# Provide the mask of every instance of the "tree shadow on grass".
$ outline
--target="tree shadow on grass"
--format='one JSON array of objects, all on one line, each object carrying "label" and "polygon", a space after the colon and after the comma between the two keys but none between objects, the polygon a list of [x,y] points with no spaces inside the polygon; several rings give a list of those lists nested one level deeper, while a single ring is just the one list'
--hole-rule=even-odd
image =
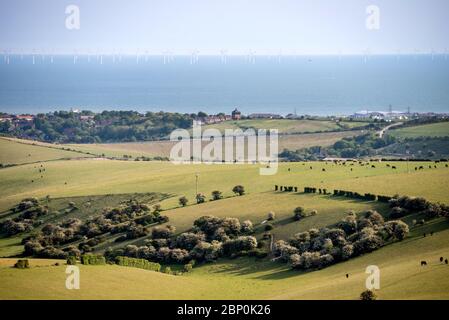
[{"label": "tree shadow on grass", "polygon": [[227,265],[212,271],[212,273],[233,275],[234,276],[241,276],[254,275],[252,279],[271,280],[281,280],[290,277],[294,277],[304,273],[303,271],[297,271],[289,269],[288,265],[280,262],[275,262],[265,259],[248,258],[244,257],[245,258],[229,259],[220,262]]}]

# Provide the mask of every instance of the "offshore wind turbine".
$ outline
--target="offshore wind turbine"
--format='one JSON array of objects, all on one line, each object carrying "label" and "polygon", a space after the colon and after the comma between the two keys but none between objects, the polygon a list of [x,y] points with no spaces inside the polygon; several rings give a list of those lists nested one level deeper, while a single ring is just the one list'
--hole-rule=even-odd
[{"label": "offshore wind turbine", "polygon": [[220,51],[221,55],[221,63],[223,64],[227,64],[227,50],[225,49],[223,49]]},{"label": "offshore wind turbine", "polygon": [[191,55],[190,59],[190,63],[191,65],[196,64],[198,63],[199,59],[198,54],[199,56],[199,52],[198,50],[194,50]]}]

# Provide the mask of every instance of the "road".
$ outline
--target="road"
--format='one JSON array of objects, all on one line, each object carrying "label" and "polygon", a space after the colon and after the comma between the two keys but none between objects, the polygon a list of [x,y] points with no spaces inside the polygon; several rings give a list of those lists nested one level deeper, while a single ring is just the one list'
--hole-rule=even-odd
[{"label": "road", "polygon": [[403,122],[396,122],[398,123],[394,123],[387,126],[382,129],[383,130],[378,131],[378,135],[381,139],[382,138],[386,131],[392,128],[392,127],[399,126],[403,124]]}]

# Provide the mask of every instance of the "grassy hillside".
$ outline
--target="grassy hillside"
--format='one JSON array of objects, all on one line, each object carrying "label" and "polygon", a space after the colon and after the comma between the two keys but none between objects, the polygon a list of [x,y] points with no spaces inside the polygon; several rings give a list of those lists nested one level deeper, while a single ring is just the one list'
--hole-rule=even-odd
[{"label": "grassy hillside", "polygon": [[[99,214],[104,207],[113,207],[126,200],[133,199],[154,203],[151,193],[163,193],[155,201],[161,200],[162,208],[179,233],[189,229],[195,219],[203,215],[213,215],[223,217],[236,217],[242,220],[250,219],[260,231],[269,211],[274,211],[277,216],[273,233],[277,239],[285,239],[295,233],[314,227],[322,227],[336,223],[344,217],[349,210],[361,212],[372,208],[385,213],[385,205],[375,202],[357,201],[330,196],[274,192],[274,184],[298,186],[300,192],[306,186],[314,186],[330,190],[339,189],[388,195],[403,194],[414,196],[423,196],[432,201],[448,202],[446,192],[449,169],[442,163],[437,164],[437,168],[428,169],[415,171],[411,166],[420,164],[410,163],[410,173],[405,162],[375,163],[375,169],[368,165],[347,166],[318,162],[281,164],[275,176],[260,176],[257,165],[183,165],[177,166],[167,162],[147,162],[100,160],[85,160],[80,161],[57,161],[45,163],[45,173],[39,173],[40,166],[30,165],[7,168],[0,171],[0,179],[6,183],[0,185],[0,218],[11,217],[6,210],[23,198],[34,196],[42,198],[49,194],[52,199],[49,205],[51,214],[46,222],[57,222],[70,217],[85,218]],[[212,190],[220,190],[226,198],[218,201],[209,201],[200,205],[193,205],[195,197],[195,173],[199,173],[199,190],[209,198]],[[8,239],[0,239],[0,256],[18,255],[22,250],[21,236]],[[318,210],[318,215],[307,218],[299,224],[292,219],[293,208],[303,206],[307,211]],[[237,183],[246,186],[247,195],[235,197],[231,190]],[[190,201],[187,207],[179,209],[178,198],[184,194]],[[120,233],[96,249],[125,244],[112,242]],[[64,214],[69,202],[74,202],[79,209],[68,214]],[[141,238],[128,243],[141,243]],[[392,169],[390,165],[395,165],[398,169]]]},{"label": "grassy hillside", "polygon": [[[358,213],[372,208],[384,214],[388,211],[385,204],[326,195],[279,192],[274,191],[274,185],[297,186],[301,192],[305,186],[314,186],[318,188],[339,189],[388,195],[399,194],[424,197],[431,201],[448,203],[447,190],[449,168],[443,163],[398,162],[381,162],[342,164],[318,162],[296,163],[280,163],[277,175],[261,177],[258,165],[174,165],[169,162],[145,162],[90,159],[57,161],[11,167],[0,170],[0,219],[15,216],[7,210],[23,198],[34,196],[43,199],[50,194],[49,215],[44,217],[45,222],[59,222],[71,216],[85,220],[90,216],[100,215],[104,207],[114,207],[127,200],[134,199],[151,204],[162,201],[163,215],[167,215],[179,233],[189,229],[195,219],[203,215],[211,215],[253,220],[258,239],[265,229],[262,224],[270,210],[276,213],[272,231],[275,240],[286,239],[297,232],[332,225],[339,221],[352,209]],[[438,262],[440,256],[448,257],[449,223],[444,219],[438,219],[412,229],[409,237],[372,253],[318,271],[306,272],[289,270],[288,265],[264,259],[242,258],[232,260],[222,259],[215,263],[196,266],[192,273],[176,276],[137,269],[114,266],[81,266],[81,291],[65,290],[65,265],[55,266],[53,260],[33,260],[31,270],[17,270],[10,267],[16,260],[0,259],[0,299],[103,299],[218,299],[357,299],[364,287],[366,266],[374,264],[381,268],[381,290],[377,293],[380,299],[412,299],[449,298],[449,267]],[[22,250],[21,239],[25,234],[0,239],[0,256],[18,255]],[[213,189],[222,191],[225,199],[193,205],[196,188],[195,177],[199,173],[198,190],[209,198]],[[113,242],[120,234],[106,235],[106,241],[93,248],[99,252],[107,247],[142,243],[143,237],[123,242]],[[301,205],[307,212],[317,210],[317,214],[298,221],[292,219],[293,208]],[[238,184],[244,185],[247,192],[245,196],[234,196],[231,189]],[[184,194],[190,201],[188,207],[180,208],[177,201]],[[77,210],[65,212],[70,202],[75,202]],[[411,225],[411,219],[422,219],[411,215],[404,220]],[[418,264],[425,259],[429,265],[423,268]],[[436,232],[433,236],[422,237],[423,233]],[[425,169],[415,171],[413,167],[421,165]]]},{"label": "grassy hillside", "polygon": [[48,144],[36,143],[32,144],[32,142],[24,140],[0,138],[0,163],[4,165],[19,164],[30,163],[60,159],[65,159],[85,157],[89,157],[89,155],[63,150],[56,146]]},{"label": "grassy hillside", "polygon": [[[268,212],[272,211],[276,213],[276,218],[272,223],[274,228],[271,232],[274,234],[276,239],[286,239],[295,233],[305,231],[311,228],[318,228],[328,226],[336,223],[346,216],[350,210],[361,212],[372,209],[375,209],[381,212],[386,212],[386,205],[375,202],[359,201],[355,201],[344,198],[330,196],[274,192],[271,191],[252,194],[246,196],[230,198],[172,210],[164,211],[164,215],[167,215],[170,219],[170,223],[176,226],[178,232],[183,232],[191,228],[193,220],[205,215],[212,215],[220,217],[234,217],[238,218],[242,221],[248,219],[252,221],[257,229],[257,226],[262,231],[261,224],[267,217]],[[293,210],[299,206],[303,207],[308,212],[315,210],[319,211],[317,215],[308,217],[300,222],[293,221]]]},{"label": "grassy hillside", "polygon": [[[103,154],[107,157],[122,157],[126,154],[135,157],[145,156],[146,157],[154,157],[158,156],[165,157],[169,157],[171,149],[175,143],[167,140],[162,141],[135,142],[121,143],[97,144],[70,144],[66,146],[72,149],[95,154],[99,156]],[[287,149],[294,150],[314,146],[328,146],[345,137],[349,137],[361,134],[362,131],[354,131],[326,132],[321,133],[301,134],[296,134],[279,136],[279,150]],[[203,142],[203,146],[207,144],[207,142]]]},{"label": "grassy hillside", "polygon": [[443,159],[449,159],[449,138],[447,137],[442,138],[434,137],[427,137],[423,138],[415,138],[414,140],[410,140],[398,142],[378,150],[381,155],[390,155],[404,157],[420,158]]},{"label": "grassy hillside", "polygon": [[351,122],[353,121],[342,122],[339,124],[334,121],[310,120],[272,119],[249,119],[251,120],[228,121],[216,124],[212,124],[203,126],[203,129],[215,128],[224,133],[224,129],[240,129],[244,130],[251,128],[255,130],[262,129],[278,129],[280,134],[305,133],[309,133],[325,131],[331,131],[343,129],[347,129],[366,126],[368,123],[360,122]]},{"label": "grassy hillside", "polygon": [[423,136],[426,137],[445,137],[449,136],[449,122],[440,122],[436,123],[421,125],[413,126],[396,129],[389,131],[387,133],[397,137],[410,138],[415,138]]},{"label": "grassy hillside", "polygon": [[[320,162],[298,163],[280,163],[277,174],[270,176],[259,176],[259,165],[175,165],[168,162],[147,162],[100,160],[75,160],[71,161],[52,161],[43,165],[46,170],[43,174],[38,172],[39,167],[31,164],[18,167],[12,167],[0,170],[0,192],[2,196],[0,200],[0,210],[5,210],[22,199],[29,196],[44,197],[48,195],[54,198],[60,197],[83,196],[109,194],[159,192],[187,196],[192,202],[195,195],[195,174],[199,172],[199,191],[209,196],[213,190],[221,190],[226,197],[232,195],[231,188],[238,184],[244,185],[250,194],[273,190],[274,184],[287,185],[297,185],[300,189],[305,186],[313,186],[331,189],[337,188],[363,192],[370,192],[391,195],[395,194],[420,195],[432,201],[448,202],[446,188],[449,175],[449,170],[444,163],[437,164],[437,168],[427,169],[429,163],[410,163],[408,174],[406,162],[393,162],[397,169],[393,169],[385,163],[376,163],[374,168],[368,165],[362,166],[357,164],[352,167]],[[176,197],[163,202],[163,208],[178,206]],[[413,166],[424,165],[424,170],[415,171]]]},{"label": "grassy hillside", "polygon": [[[234,260],[222,260],[216,263],[195,267],[192,273],[181,276],[175,276],[138,269],[115,266],[80,266],[81,280],[80,290],[65,290],[65,266],[50,266],[54,262],[46,260],[32,263],[42,265],[25,270],[18,270],[10,267],[16,260],[0,260],[0,299],[358,299],[359,295],[365,288],[366,277],[365,270],[368,265],[377,265],[381,270],[380,288],[376,293],[380,299],[449,299],[449,266],[439,263],[438,258],[447,254],[447,240],[449,236],[449,230],[444,230],[431,237],[413,237],[380,250],[319,271],[303,272],[289,270],[285,265],[268,261],[262,262],[249,258],[241,258]],[[428,266],[424,267],[420,266],[420,260],[427,260]],[[347,272],[350,275],[348,279],[344,276]]]}]

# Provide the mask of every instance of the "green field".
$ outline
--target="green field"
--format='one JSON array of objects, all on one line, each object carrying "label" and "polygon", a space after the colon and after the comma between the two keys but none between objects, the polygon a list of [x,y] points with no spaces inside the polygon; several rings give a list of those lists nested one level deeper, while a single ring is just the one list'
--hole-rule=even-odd
[{"label": "green field", "polygon": [[392,135],[396,137],[408,138],[427,137],[445,137],[449,136],[449,122],[439,122],[441,123],[436,123],[414,126],[406,127],[388,131],[388,134]]},{"label": "green field", "polygon": [[[329,190],[338,189],[387,195],[399,194],[424,197],[429,200],[448,204],[447,190],[449,171],[444,162],[434,164],[415,162],[383,162],[340,164],[321,162],[293,163],[280,163],[277,174],[270,176],[260,176],[258,165],[241,164],[189,165],[175,165],[168,162],[146,162],[99,159],[73,159],[26,164],[0,169],[0,219],[12,216],[8,209],[25,197],[35,196],[43,200],[48,194],[51,198],[49,205],[51,214],[45,217],[45,223],[61,221],[70,217],[84,219],[100,214],[104,207],[116,206],[126,200],[135,199],[152,205],[160,201],[163,210],[179,233],[190,229],[194,220],[203,215],[249,219],[254,223],[257,238],[263,233],[263,222],[270,210],[276,213],[272,231],[275,240],[286,239],[295,233],[317,227],[331,226],[339,221],[351,210],[360,213],[373,208],[385,215],[389,211],[386,205],[378,202],[356,200],[328,195],[302,194],[303,187],[310,186]],[[124,298],[151,299],[239,298],[244,299],[357,299],[364,286],[366,265],[377,264],[382,271],[381,290],[377,293],[380,299],[408,299],[449,298],[449,267],[437,263],[439,256],[448,256],[449,223],[444,219],[440,219],[412,229],[409,237],[372,253],[317,271],[309,272],[291,271],[287,265],[266,259],[240,258],[232,260],[221,259],[214,263],[197,266],[192,273],[176,276],[117,266],[81,266],[81,291],[69,291],[64,288],[65,266],[53,266],[53,261],[32,262],[43,265],[26,270],[17,270],[9,267],[15,260],[0,260],[0,299],[31,298],[44,299],[120,299]],[[26,234],[0,239],[0,257],[19,255],[22,250],[21,240]],[[198,190],[209,198],[213,189],[222,191],[225,199],[193,205],[196,188],[195,174],[199,175]],[[118,243],[114,242],[117,233],[95,248],[99,253],[107,247],[142,243],[143,238]],[[305,218],[299,222],[293,220],[293,209],[300,205],[307,211],[317,210],[317,215]],[[299,187],[299,193],[274,192],[274,184]],[[244,185],[247,192],[244,196],[234,196],[231,189],[238,184]],[[178,199],[183,194],[189,199],[189,206],[179,208]],[[69,202],[74,202],[79,209],[69,213],[63,213]],[[411,226],[411,219],[422,219],[421,215],[404,218]],[[419,267],[419,262],[424,259],[430,264],[425,268]],[[436,232],[432,237],[422,238],[423,232]],[[415,171],[413,167],[421,165],[426,169]],[[51,152],[52,148],[31,146]],[[343,276],[350,273],[349,279]]]},{"label": "green field", "polygon": [[5,165],[31,163],[61,159],[88,157],[88,155],[78,153],[59,149],[60,147],[53,146],[53,145],[34,142],[34,145],[27,141],[15,139],[0,138],[0,163]]},{"label": "green field", "polygon": [[[168,140],[160,141],[136,142],[118,143],[96,144],[68,144],[66,147],[84,152],[89,152],[100,156],[104,154],[107,157],[117,157],[121,158],[125,155],[130,155],[135,158],[140,156],[151,157],[161,156],[166,157],[170,157],[170,151],[176,142],[172,142]],[[330,132],[303,134],[292,134],[279,136],[279,150],[288,149],[293,150],[315,146],[328,146],[333,144],[342,138],[355,136],[364,132],[357,129],[353,131],[346,131]],[[208,142],[203,142],[204,147]]]},{"label": "green field", "polygon": [[[448,202],[446,193],[449,170],[443,163],[438,164],[436,169],[427,169],[416,172],[411,167],[426,163],[413,163],[409,165],[411,170],[407,173],[407,162],[395,162],[396,169],[392,169],[385,163],[376,163],[376,167],[355,165],[352,172],[348,166],[321,162],[299,163],[280,163],[277,175],[267,176],[259,176],[259,166],[239,164],[231,165],[175,165],[168,162],[149,162],[98,160],[73,160],[71,161],[53,161],[45,164],[46,171],[43,175],[38,172],[39,167],[33,164],[7,168],[0,170],[0,191],[2,195],[0,202],[0,210],[4,210],[15,203],[28,196],[44,197],[49,194],[52,198],[109,194],[157,192],[186,196],[193,201],[195,194],[195,174],[199,172],[199,191],[207,195],[214,190],[221,190],[226,197],[232,195],[231,188],[237,184],[244,184],[249,194],[272,191],[274,184],[295,185],[299,187],[312,186],[327,188],[331,190],[335,188],[392,195],[396,193],[410,195],[421,195],[433,201]],[[177,199],[169,199],[162,204],[167,208],[177,205]]]},{"label": "green field", "polygon": [[251,128],[255,130],[262,129],[277,129],[280,134],[310,133],[332,131],[343,129],[349,129],[357,127],[363,127],[368,124],[364,122],[359,122],[347,121],[338,123],[334,121],[314,120],[302,120],[280,119],[253,119],[249,120],[227,121],[216,124],[204,125],[202,130],[213,128],[220,130],[224,134],[224,129],[234,129],[232,130],[240,129],[245,130]]},{"label": "green field", "polygon": [[[376,293],[380,299],[449,299],[449,266],[439,263],[439,257],[448,253],[447,240],[449,236],[449,230],[438,232],[432,237],[422,238],[412,237],[402,242],[394,244],[375,252],[318,271],[302,273],[290,270],[283,264],[267,261],[257,261],[251,258],[241,258],[234,260],[221,260],[217,263],[199,266],[188,275],[176,276],[138,269],[115,266],[80,266],[80,290],[65,290],[65,266],[52,266],[55,261],[31,262],[38,265],[27,270],[18,270],[10,267],[17,260],[11,259],[0,259],[0,299],[7,299],[358,299],[359,293],[365,290],[366,270],[367,265],[377,265],[381,271],[380,288]],[[424,267],[420,266],[420,260],[427,260],[428,266]],[[348,279],[344,276],[347,272],[350,275]]]}]

